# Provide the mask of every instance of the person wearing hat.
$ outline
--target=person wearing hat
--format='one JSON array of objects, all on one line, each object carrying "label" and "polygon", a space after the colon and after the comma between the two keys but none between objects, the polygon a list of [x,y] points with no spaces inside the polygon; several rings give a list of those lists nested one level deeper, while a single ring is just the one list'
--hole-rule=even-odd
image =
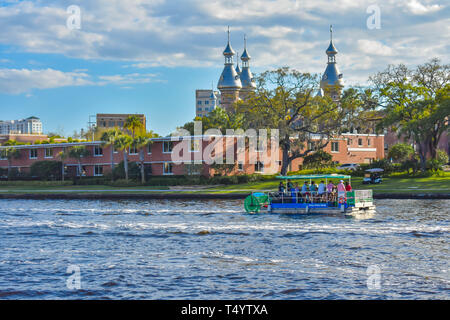
[{"label": "person wearing hat", "polygon": [[340,182],[337,186],[338,195],[339,203],[341,203],[345,202],[346,188],[343,180],[340,180]]}]

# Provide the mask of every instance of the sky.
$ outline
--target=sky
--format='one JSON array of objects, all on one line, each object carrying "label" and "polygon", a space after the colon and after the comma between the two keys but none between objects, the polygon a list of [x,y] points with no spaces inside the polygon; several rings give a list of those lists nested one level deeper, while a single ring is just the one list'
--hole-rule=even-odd
[{"label": "sky", "polygon": [[[449,63],[450,41],[450,2],[429,0],[334,0],[238,0],[38,0],[32,1],[0,0],[0,120],[10,120],[36,116],[42,119],[44,132],[55,132],[69,136],[87,126],[89,116],[98,113],[144,113],[147,118],[147,128],[164,136],[195,117],[195,90],[215,87],[222,71],[224,59],[222,53],[226,45],[228,25],[231,31],[231,45],[235,51],[243,51],[243,37],[247,36],[247,47],[252,58],[250,65],[254,74],[286,65],[305,73],[323,74],[326,66],[330,24],[333,24],[333,42],[338,50],[337,63],[347,86],[366,85],[369,76],[386,68],[388,64],[404,64],[413,67],[435,57],[440,58],[443,63]],[[73,4],[80,9],[79,20],[74,16],[78,13],[67,8]],[[378,11],[379,19],[373,19]]]}]

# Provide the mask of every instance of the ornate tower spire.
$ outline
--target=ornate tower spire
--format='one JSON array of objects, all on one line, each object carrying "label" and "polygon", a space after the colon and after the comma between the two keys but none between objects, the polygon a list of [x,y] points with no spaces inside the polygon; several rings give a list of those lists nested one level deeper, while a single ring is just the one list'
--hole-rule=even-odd
[{"label": "ornate tower spire", "polygon": [[247,38],[245,34],[244,37],[244,51],[241,57],[242,63],[242,71],[240,76],[242,85],[241,96],[242,99],[245,99],[249,92],[254,90],[256,87],[250,68],[249,61],[251,60],[251,56],[248,54],[247,47]]},{"label": "ornate tower spire", "polygon": [[330,95],[333,100],[338,100],[340,96],[343,86],[343,75],[339,71],[336,64],[336,56],[338,52],[333,43],[333,32],[332,25],[330,25],[330,43],[326,51],[328,59],[327,67],[322,77],[320,86],[326,95]]},{"label": "ornate tower spire", "polygon": [[221,105],[227,109],[232,107],[234,103],[238,100],[239,96],[239,91],[242,87],[241,81],[238,74],[233,66],[233,57],[235,53],[231,46],[230,41],[230,31],[228,26],[228,42],[223,54],[225,58],[225,62],[223,71],[218,82],[218,88],[221,92]]},{"label": "ornate tower spire", "polygon": [[241,73],[241,70],[239,66],[239,54],[240,53],[236,52],[236,62],[237,66],[236,64],[236,69],[235,69],[238,75],[242,74]]}]

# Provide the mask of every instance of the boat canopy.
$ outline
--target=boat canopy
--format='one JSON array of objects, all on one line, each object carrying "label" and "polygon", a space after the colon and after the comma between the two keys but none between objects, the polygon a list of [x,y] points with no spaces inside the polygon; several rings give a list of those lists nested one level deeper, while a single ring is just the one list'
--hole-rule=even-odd
[{"label": "boat canopy", "polygon": [[282,176],[278,176],[275,178],[280,179],[284,179],[288,180],[297,179],[351,179],[351,176],[349,175],[328,174],[322,174],[324,175],[318,174],[316,175],[298,175]]}]

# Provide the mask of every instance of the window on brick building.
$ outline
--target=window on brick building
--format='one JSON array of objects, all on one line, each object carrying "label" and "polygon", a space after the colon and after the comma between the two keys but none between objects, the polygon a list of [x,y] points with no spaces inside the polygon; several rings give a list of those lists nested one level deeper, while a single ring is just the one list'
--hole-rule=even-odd
[{"label": "window on brick building", "polygon": [[129,150],[129,154],[132,155],[138,154],[138,150],[136,146],[135,145],[131,145],[133,146],[130,146]]},{"label": "window on brick building", "polygon": [[368,146],[372,145],[371,144],[371,140],[369,138],[367,141]]},{"label": "window on brick building", "polygon": [[165,162],[163,165],[163,174],[165,175],[169,175],[173,174],[173,164],[168,162]]},{"label": "window on brick building", "polygon": [[30,159],[37,159],[38,155],[38,150],[36,149],[31,149],[30,152]]},{"label": "window on brick building", "polygon": [[53,156],[53,149],[51,148],[45,148],[45,158],[52,158]]},{"label": "window on brick building", "polygon": [[363,144],[363,139],[359,138],[358,141],[358,146],[362,146]]},{"label": "window on brick building", "polygon": [[164,141],[163,144],[163,153],[171,153],[173,149],[173,142],[171,141]]},{"label": "window on brick building", "polygon": [[244,165],[243,161],[238,161],[238,171],[243,171],[244,169]]},{"label": "window on brick building", "polygon": [[262,162],[258,161],[255,165],[255,172],[258,172],[263,173],[264,171],[264,164]]},{"label": "window on brick building", "polygon": [[103,149],[99,146],[94,146],[94,156],[103,156]]},{"label": "window on brick building", "polygon": [[103,166],[99,165],[95,165],[94,168],[94,175],[97,176],[103,176]]},{"label": "window on brick building", "polygon": [[147,144],[147,154],[151,154],[152,152],[152,143],[148,143],[150,144]]},{"label": "window on brick building", "polygon": [[332,142],[331,147],[331,151],[334,152],[339,152],[339,142]]}]

